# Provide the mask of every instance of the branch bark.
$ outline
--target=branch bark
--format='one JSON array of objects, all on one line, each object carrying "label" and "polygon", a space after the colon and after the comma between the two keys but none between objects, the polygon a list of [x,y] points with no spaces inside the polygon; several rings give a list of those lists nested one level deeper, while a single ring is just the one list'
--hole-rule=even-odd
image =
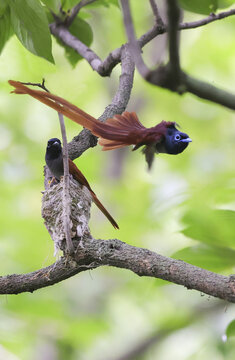
[{"label": "branch bark", "polygon": [[145,64],[142,58],[141,53],[141,48],[139,42],[137,41],[134,29],[131,13],[130,7],[129,0],[121,0],[121,4],[122,8],[124,23],[131,52],[136,66],[142,77],[146,78],[150,72],[148,68]]},{"label": "branch bark", "polygon": [[75,18],[78,14],[81,9],[86,6],[98,0],[81,0],[71,9],[70,16],[66,19],[65,24],[66,22],[66,26],[70,26]]},{"label": "branch bark", "polygon": [[[131,56],[128,45],[124,45],[121,50],[121,75],[120,75],[118,88],[113,98],[111,103],[106,107],[104,112],[99,118],[100,121],[104,121],[108,118],[112,117],[116,114],[121,114],[126,108],[129,101],[134,79],[134,68],[135,70],[134,62]],[[80,132],[80,134],[73,139],[69,144],[69,156],[72,160],[78,157],[86,150],[91,147],[96,146],[97,142],[97,138],[93,135],[87,130],[85,129]]]},{"label": "branch bark", "polygon": [[180,8],[179,8],[177,0],[167,0],[167,6],[168,28],[168,32],[169,54],[169,75],[171,78],[172,82],[174,82],[178,84],[180,82],[181,72],[180,66],[179,49],[179,35],[178,31],[180,18]]},{"label": "branch bark", "polygon": [[235,301],[235,276],[230,277],[217,274],[186,263],[180,260],[177,260],[163,256],[149,250],[132,246],[124,243],[117,239],[111,240],[97,240],[90,238],[82,240],[82,246],[78,245],[78,249],[76,253],[76,261],[71,258],[66,259],[62,258],[52,265],[28,274],[18,275],[9,275],[4,277],[0,277],[0,294],[18,294],[24,292],[32,292],[38,289],[52,285],[83,271],[105,265],[129,270],[140,276],[145,276],[158,278],[172,282],[183,286],[189,289],[193,289],[218,298],[234,303]]},{"label": "branch bark", "polygon": [[155,0],[149,0],[150,2],[151,7],[154,15],[155,17],[156,24],[159,26],[164,26],[164,23],[161,16],[156,3]]},{"label": "branch bark", "polygon": [[[50,26],[50,30],[53,35],[63,41],[65,45],[69,46],[79,53],[89,63],[93,70],[97,72],[101,76],[110,76],[113,69],[117,64],[121,62],[121,54],[122,46],[110,52],[108,56],[102,61],[98,55],[90,48],[88,47],[70,33],[68,29],[65,25],[61,24],[52,23]],[[215,21],[223,19],[227,17],[235,15],[235,9],[231,9],[231,10],[217,14],[218,15],[212,14],[207,17],[200,20],[191,22],[187,22],[179,24],[178,30],[187,30],[203,26]],[[156,37],[167,32],[167,27],[162,23],[158,21],[153,27],[139,38],[138,42],[141,48],[142,48],[152,40]]]},{"label": "branch bark", "polygon": [[[180,95],[186,92],[191,93],[199,97],[224,106],[235,111],[235,95],[207,83],[194,78],[181,70],[178,51],[178,46],[177,29],[187,29],[205,25],[213,21],[221,19],[235,14],[235,9],[215,15],[211,15],[205,19],[192,23],[178,24],[179,18],[179,10],[176,0],[168,0],[168,21],[169,43],[169,63],[166,65],[160,65],[157,69],[150,71],[144,62],[141,53],[140,47],[137,42],[134,31],[129,4],[129,0],[121,0],[123,11],[125,28],[132,53],[137,69],[145,80],[157,86],[179,93]],[[142,42],[148,42],[151,37],[155,37],[158,31],[156,26],[148,33],[147,38],[143,35]],[[163,26],[160,30],[161,34],[167,31],[166,30]]]}]

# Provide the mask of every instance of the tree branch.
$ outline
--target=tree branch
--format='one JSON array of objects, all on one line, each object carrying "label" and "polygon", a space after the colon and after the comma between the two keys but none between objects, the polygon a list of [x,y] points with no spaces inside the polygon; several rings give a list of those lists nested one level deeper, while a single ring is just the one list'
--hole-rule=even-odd
[{"label": "tree branch", "polygon": [[[201,26],[214,20],[214,17],[211,15],[205,19],[197,22],[177,25],[179,18],[179,10],[175,0],[168,0],[169,38],[169,56],[170,62],[166,65],[160,65],[157,69],[150,71],[145,64],[142,58],[141,52],[136,40],[128,0],[121,0],[124,16],[124,21],[131,50],[138,70],[145,80],[153,84],[181,94],[189,92],[199,97],[235,110],[235,94],[232,94],[207,83],[196,79],[181,71],[179,61],[177,41],[177,35],[176,28],[188,29],[191,27]],[[146,39],[144,35],[141,40],[143,43],[148,42],[150,38],[156,36],[156,26],[150,31],[149,31]],[[216,15],[216,20],[235,14],[235,10],[223,13]],[[161,28],[162,33],[165,32],[165,28]]]},{"label": "tree branch", "polygon": [[131,53],[132,53],[135,64],[142,77],[146,78],[148,75],[150,71],[143,61],[141,54],[141,50],[140,45],[137,41],[134,29],[131,13],[130,9],[129,0],[121,0],[121,3],[124,21],[125,29],[126,31],[129,44]]},{"label": "tree branch", "polygon": [[[121,51],[121,75],[120,75],[118,88],[113,98],[111,103],[106,108],[104,112],[99,118],[100,121],[104,121],[108,118],[112,117],[116,114],[121,114],[126,108],[129,101],[130,96],[134,78],[134,63],[130,54],[128,46],[124,45]],[[87,130],[85,129],[80,132],[80,134],[73,139],[69,144],[69,156],[72,160],[78,157],[86,150],[91,147],[96,146],[97,142],[97,138],[93,135]]]},{"label": "tree branch", "polygon": [[164,25],[164,23],[160,14],[156,3],[155,0],[149,0],[150,2],[151,7],[154,15],[155,17],[155,19],[157,26],[163,27]]},{"label": "tree branch", "polygon": [[219,20],[235,15],[235,9],[231,9],[231,10],[223,12],[216,14],[213,13],[211,14],[207,17],[203,19],[191,22],[188,23],[188,22],[180,24],[179,26],[179,30],[184,30],[191,29],[203,26],[215,21]]},{"label": "tree branch", "polygon": [[183,83],[185,87],[185,91],[189,92],[203,99],[205,99],[226,107],[230,109],[235,110],[235,94],[233,94],[229,92],[222,89],[220,89],[215,86],[203,81],[196,79],[185,73],[183,73]]},{"label": "tree branch", "polygon": [[168,28],[168,32],[169,54],[169,76],[171,77],[172,81],[178,84],[180,80],[181,71],[180,67],[179,48],[179,35],[178,31],[180,18],[180,9],[178,6],[177,0],[167,0],[167,6]]},{"label": "tree branch", "polygon": [[[108,55],[103,62],[98,55],[91,49],[89,48],[78,39],[71,34],[66,26],[60,24],[52,23],[50,26],[51,33],[62,41],[63,41],[65,45],[69,46],[79,53],[89,63],[93,70],[97,72],[101,76],[109,76],[114,68],[121,60],[121,53],[122,47],[118,48],[114,50]],[[235,8],[226,12],[222,12],[216,15],[212,14],[206,18],[196,21],[192,22],[188,22],[179,24],[179,30],[185,30],[203,26],[208,24],[217,20],[223,19],[230,16],[235,15]],[[167,29],[165,25],[158,22],[153,27],[139,38],[138,42],[141,48],[142,48],[154,38],[158,36],[167,32]]]},{"label": "tree branch", "polygon": [[110,53],[106,60],[103,62],[95,52],[90,48],[83,43],[77,38],[71,34],[65,25],[61,24],[52,23],[50,26],[50,30],[52,34],[58,38],[66,45],[72,48],[85,59],[86,59],[92,69],[102,76],[109,76],[112,70],[121,60],[121,48],[117,49]]},{"label": "tree branch", "polygon": [[0,294],[16,294],[24,292],[32,292],[40,288],[52,285],[83,271],[105,265],[129,270],[140,276],[145,276],[158,278],[172,282],[183,286],[189,289],[194,289],[200,292],[231,302],[235,302],[235,276],[230,277],[217,274],[186,263],[182,261],[165,257],[149,250],[132,246],[124,243],[119,240],[97,240],[89,238],[90,239],[83,239],[82,246],[78,246],[76,262],[71,259],[66,259],[62,258],[51,266],[23,275],[11,275],[0,277]]},{"label": "tree branch", "polygon": [[80,2],[71,9],[69,17],[65,20],[65,24],[68,28],[70,26],[75,18],[78,14],[82,7],[86,7],[85,6],[90,4],[98,0],[81,0]]}]

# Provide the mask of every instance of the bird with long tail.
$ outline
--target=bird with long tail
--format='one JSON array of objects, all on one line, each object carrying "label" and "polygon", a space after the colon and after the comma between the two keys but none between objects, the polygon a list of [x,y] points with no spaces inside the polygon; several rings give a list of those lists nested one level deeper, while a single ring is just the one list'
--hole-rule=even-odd
[{"label": "bird with long tail", "polygon": [[143,150],[149,169],[151,168],[155,153],[164,153],[172,155],[176,155],[184,151],[188,145],[192,140],[187,134],[178,130],[175,122],[163,121],[153,127],[149,128],[144,127],[138,118],[135,112],[129,112],[125,111],[121,115],[117,114],[112,118],[107,119],[105,123],[98,120],[64,99],[45,91],[32,89],[18,81],[9,80],[9,84],[16,88],[12,93],[21,94],[27,94],[31,96],[84,127],[90,130],[95,136],[99,137],[99,143],[102,147],[103,151],[111,150],[131,145],[134,145],[133,151],[143,146]]}]

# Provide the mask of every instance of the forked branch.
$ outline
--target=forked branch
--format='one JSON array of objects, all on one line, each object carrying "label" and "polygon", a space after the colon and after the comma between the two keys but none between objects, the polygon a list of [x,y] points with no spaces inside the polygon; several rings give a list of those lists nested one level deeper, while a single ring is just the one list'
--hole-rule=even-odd
[{"label": "forked branch", "polygon": [[24,292],[32,292],[38,289],[55,284],[80,272],[106,265],[129,270],[140,276],[145,276],[163,279],[183,286],[189,289],[193,289],[206,294],[234,303],[235,301],[235,277],[230,277],[217,274],[186,263],[182,261],[166,257],[149,250],[128,245],[118,240],[103,240],[87,239],[83,241],[83,246],[78,245],[76,261],[62,258],[52,265],[46,268],[38,270],[32,273],[20,275],[11,275],[4,277],[0,277],[0,294],[16,294]]}]

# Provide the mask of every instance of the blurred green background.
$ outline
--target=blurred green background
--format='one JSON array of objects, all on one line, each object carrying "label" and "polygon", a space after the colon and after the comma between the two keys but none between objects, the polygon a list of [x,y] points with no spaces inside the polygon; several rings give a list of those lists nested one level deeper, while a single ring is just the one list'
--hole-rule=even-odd
[{"label": "blurred green background", "polygon": [[[145,247],[161,254],[184,260],[212,271],[227,275],[233,273],[235,264],[235,196],[234,162],[235,114],[222,107],[199,99],[189,94],[181,96],[145,83],[136,72],[131,99],[127,110],[137,112],[144,125],[150,127],[163,120],[176,121],[193,140],[185,152],[178,156],[156,156],[153,171],[147,172],[143,155],[138,151],[131,153],[130,148],[109,152],[102,152],[99,146],[84,153],[76,162],[101,200],[119,223],[120,231],[116,232],[99,211],[93,206],[90,225],[93,237],[105,239],[117,237],[131,245]],[[123,359],[162,360],[234,359],[235,348],[233,322],[226,336],[226,329],[235,316],[235,306],[157,279],[141,278],[125,270],[110,268],[101,268],[91,272],[86,272],[51,287],[39,290],[34,293],[0,297],[0,359],[9,360],[24,359],[49,360],[119,360]],[[7,79],[38,82],[44,77],[50,91],[64,97],[97,118],[110,102],[117,88],[120,66],[116,67],[110,78],[102,78],[83,60],[73,69],[66,59],[63,50],[53,39],[54,65],[29,53],[16,38],[12,36],[0,56],[0,173],[0,259],[2,275],[29,272],[54,263],[53,244],[43,224],[40,211],[45,147],[50,137],[61,137],[56,113],[30,97],[11,95]],[[235,16],[197,29],[181,32],[181,55],[182,67],[191,74],[210,83],[234,92],[235,60],[234,34],[235,30]],[[92,48],[104,59],[109,52],[126,41],[120,11],[116,6],[91,8],[85,17],[92,26],[94,38]],[[166,37],[161,35],[144,49],[144,56],[150,67],[166,59]],[[150,27],[153,21],[150,9],[141,2],[132,9],[139,36]],[[82,129],[66,119],[68,140]],[[130,351],[140,345],[146,350],[127,357]],[[202,18],[185,12],[185,21]]]}]

